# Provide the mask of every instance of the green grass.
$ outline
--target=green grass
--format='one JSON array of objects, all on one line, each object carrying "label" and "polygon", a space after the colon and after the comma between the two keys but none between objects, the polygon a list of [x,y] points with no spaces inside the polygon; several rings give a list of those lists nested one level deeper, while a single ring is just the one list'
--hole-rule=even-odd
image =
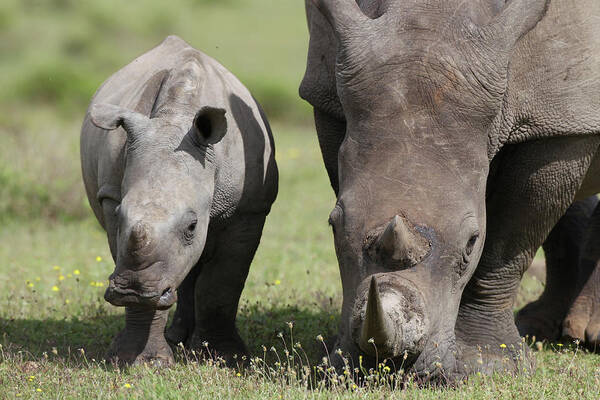
[{"label": "green grass", "polygon": [[[326,387],[296,378],[285,368],[320,364],[324,346],[314,338],[321,334],[326,342],[336,333],[341,301],[341,288],[331,233],[326,222],[334,201],[321,159],[308,107],[297,97],[297,88],[304,70],[308,40],[302,0],[193,0],[151,1],[2,0],[0,8],[0,180],[0,398],[205,398],[212,399],[389,398],[507,398],[600,398],[600,357],[581,350],[549,345],[537,352],[538,366],[533,376],[475,376],[456,389],[419,389],[413,382],[404,391],[390,391],[390,385],[359,387],[337,385]],[[84,194],[79,167],[78,130],[89,99],[99,84],[120,67],[161,41],[167,34],[177,34],[226,65],[252,90],[274,123],[281,192],[269,218],[241,300],[238,327],[253,356],[263,359],[244,375],[206,363],[196,363],[180,351],[174,368],[158,370],[146,366],[118,370],[100,361],[112,338],[124,325],[123,310],[106,304],[102,297],[107,278],[113,267],[105,235],[93,218]],[[544,286],[539,282],[527,277],[518,296],[518,307],[535,298]],[[299,356],[286,363],[285,349]]]},{"label": "green grass", "polygon": [[[118,370],[104,364],[100,361],[112,337],[123,325],[123,309],[110,306],[102,299],[107,277],[113,267],[104,233],[91,218],[66,222],[53,222],[46,219],[15,220],[4,225],[0,231],[0,257],[4,266],[0,281],[0,397],[94,398],[379,398],[391,396],[399,398],[514,398],[599,398],[600,371],[598,356],[582,351],[547,345],[537,354],[538,367],[533,376],[512,376],[474,377],[457,389],[420,389],[414,384],[402,391],[391,391],[389,386],[369,388],[317,387],[310,391],[306,382],[290,382],[289,372],[279,372],[276,363],[280,358],[285,367],[285,349],[295,349],[301,357],[293,359],[295,364],[318,366],[323,355],[323,344],[314,339],[320,334],[327,340],[336,333],[341,299],[341,289],[331,236],[326,220],[334,201],[320,158],[315,136],[309,131],[295,131],[276,125],[277,157],[281,173],[280,195],[267,221],[262,242],[254,262],[242,297],[238,326],[254,357],[266,357],[267,365],[253,368],[248,375],[237,376],[235,372],[203,363],[187,362],[181,353],[176,367],[164,370],[141,367]],[[520,301],[525,302],[538,295],[543,285],[529,278],[523,286]],[[302,349],[295,348],[292,343],[301,343]],[[291,331],[287,322],[295,323]]]}]

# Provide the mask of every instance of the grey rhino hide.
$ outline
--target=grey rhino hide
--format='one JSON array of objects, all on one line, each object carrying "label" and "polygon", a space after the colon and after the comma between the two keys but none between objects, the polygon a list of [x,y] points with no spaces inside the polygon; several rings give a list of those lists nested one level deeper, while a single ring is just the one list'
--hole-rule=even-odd
[{"label": "grey rhino hide", "polygon": [[[538,248],[572,202],[600,192],[600,157],[596,156],[600,140],[600,19],[600,2],[593,0],[573,2],[565,0],[460,1],[306,0],[306,8],[310,37],[307,67],[299,92],[314,108],[316,126],[324,162],[338,201],[330,216],[344,291],[340,332],[336,345],[356,362],[360,353],[373,363],[378,357],[411,366],[424,376],[449,375],[479,368],[486,371],[499,369],[504,357],[498,344],[508,345],[511,363],[529,358],[516,351],[521,342],[511,312],[519,280]],[[479,346],[495,348],[482,355]]]},{"label": "grey rhino hide", "polygon": [[193,348],[202,348],[201,342],[210,341],[214,350],[229,362],[247,351],[234,325],[238,302],[253,255],[259,242],[264,221],[277,194],[277,172],[272,135],[267,121],[259,105],[245,87],[228,71],[216,61],[174,36],[169,36],[158,46],[142,55],[114,74],[98,89],[92,100],[81,130],[81,158],[84,183],[91,207],[107,234],[109,245],[116,265],[104,298],[116,305],[126,306],[126,327],[115,339],[107,355],[111,359],[126,362],[156,361],[170,363],[173,358],[163,333],[169,307],[179,298],[174,322],[167,334],[175,344],[182,342]]}]

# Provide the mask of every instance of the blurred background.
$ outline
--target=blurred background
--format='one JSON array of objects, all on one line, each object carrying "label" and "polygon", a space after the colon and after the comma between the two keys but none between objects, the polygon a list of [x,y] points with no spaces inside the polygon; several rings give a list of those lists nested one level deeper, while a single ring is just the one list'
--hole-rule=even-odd
[{"label": "blurred background", "polygon": [[309,106],[297,96],[298,86],[304,71],[308,39],[303,0],[179,0],[165,1],[73,0],[1,0],[0,5],[0,174],[0,221],[17,218],[82,219],[90,216],[83,193],[79,169],[78,141],[80,125],[90,98],[101,83],[111,74],[160,42],[169,34],[175,34],[219,61],[245,84],[264,107],[269,118],[276,127],[292,127],[305,131],[307,140],[315,140]]}]

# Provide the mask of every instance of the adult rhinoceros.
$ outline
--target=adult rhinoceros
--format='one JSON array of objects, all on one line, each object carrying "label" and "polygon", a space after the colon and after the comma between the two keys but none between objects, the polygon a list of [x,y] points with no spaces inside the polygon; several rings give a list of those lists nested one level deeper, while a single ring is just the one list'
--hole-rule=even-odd
[{"label": "adult rhinoceros", "polygon": [[513,317],[513,305],[520,279],[545,239],[549,282],[541,299],[524,310],[517,318],[521,333],[554,339],[564,335],[592,345],[600,345],[600,210],[593,198],[576,203],[600,190],[600,2],[596,0],[472,0],[306,0],[310,38],[307,69],[299,94],[313,105],[317,131],[325,165],[338,200],[330,216],[343,286],[342,318],[337,345],[357,362],[357,355],[391,359],[397,364],[411,365],[417,372],[491,370],[508,366],[515,368],[528,358]]},{"label": "adult rhinoceros", "polygon": [[259,243],[264,222],[277,193],[277,173],[272,136],[268,123],[259,106],[245,87],[219,63],[176,37],[171,36],[111,76],[94,95],[81,131],[81,158],[84,182],[90,204],[98,220],[106,230],[111,251],[116,264],[105,297],[112,304],[126,307],[126,327],[113,341],[107,357],[128,363],[150,361],[170,363],[173,357],[164,335],[169,307],[179,298],[173,323],[166,337],[174,344],[185,343],[188,347],[203,350],[205,340],[211,349],[231,363],[237,355],[245,355],[246,349],[235,327],[237,307],[252,258]]}]

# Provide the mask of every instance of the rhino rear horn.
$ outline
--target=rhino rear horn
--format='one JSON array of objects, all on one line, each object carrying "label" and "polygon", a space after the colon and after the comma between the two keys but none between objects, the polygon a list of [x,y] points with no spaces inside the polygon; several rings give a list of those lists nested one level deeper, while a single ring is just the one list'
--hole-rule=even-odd
[{"label": "rhino rear horn", "polygon": [[396,262],[402,262],[407,267],[413,266],[420,262],[425,257],[429,250],[430,246],[428,241],[422,236],[411,229],[405,219],[396,215],[381,234],[377,241],[376,250],[380,258],[389,258]]}]

